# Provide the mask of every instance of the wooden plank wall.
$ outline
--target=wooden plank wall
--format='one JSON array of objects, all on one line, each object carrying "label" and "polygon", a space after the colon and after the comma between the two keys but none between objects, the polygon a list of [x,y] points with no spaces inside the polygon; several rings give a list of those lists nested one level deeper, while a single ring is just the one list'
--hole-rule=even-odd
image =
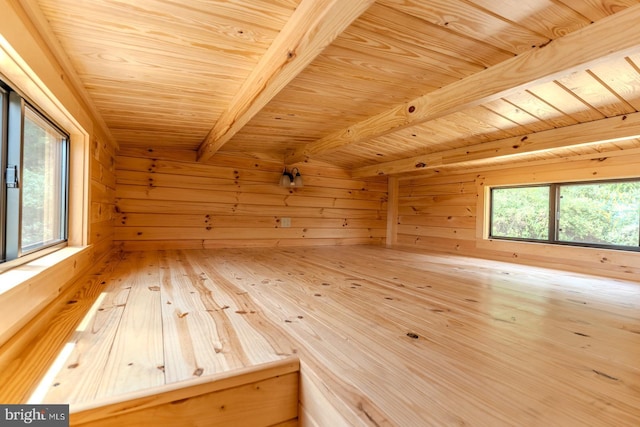
[{"label": "wooden plank wall", "polygon": [[112,250],[115,226],[115,197],[116,191],[115,158],[116,149],[113,145],[94,138],[91,145],[91,178],[90,182],[91,186],[89,224],[90,222],[89,244],[93,245],[96,258],[100,258]]},{"label": "wooden plank wall", "polygon": [[487,258],[635,280],[640,272],[640,253],[599,249],[488,240],[483,238],[484,207],[483,196],[485,186],[556,182],[637,177],[640,154],[633,153],[605,158],[582,158],[499,168],[469,170],[465,172],[433,174],[400,180],[398,224],[398,244],[416,249],[422,248]]},{"label": "wooden plank wall", "polygon": [[[278,186],[283,165],[276,162],[219,154],[205,164],[195,162],[195,152],[129,148],[121,150],[116,160],[117,192],[116,206],[117,214],[115,240],[122,250],[134,250],[237,247],[256,247],[323,245],[378,244],[384,243],[386,229],[387,187],[386,178],[351,179],[346,171],[321,164],[304,164],[300,168],[305,184],[303,188],[291,189]],[[283,227],[283,218],[291,218],[291,227]]]}]

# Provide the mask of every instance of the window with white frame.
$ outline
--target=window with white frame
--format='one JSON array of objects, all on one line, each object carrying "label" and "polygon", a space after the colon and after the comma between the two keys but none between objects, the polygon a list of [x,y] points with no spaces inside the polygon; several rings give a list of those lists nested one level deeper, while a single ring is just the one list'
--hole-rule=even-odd
[{"label": "window with white frame", "polygon": [[0,208],[0,218],[2,222],[0,233],[2,262],[11,261],[53,247],[64,245],[68,235],[68,188],[69,166],[69,136],[35,106],[6,84],[0,81],[0,100],[1,104],[0,129],[0,162],[3,172],[0,176],[1,185]]},{"label": "window with white frame", "polygon": [[640,179],[573,183],[554,183],[542,185],[499,187],[491,188],[490,199],[490,229],[489,238],[585,246],[640,251]]}]

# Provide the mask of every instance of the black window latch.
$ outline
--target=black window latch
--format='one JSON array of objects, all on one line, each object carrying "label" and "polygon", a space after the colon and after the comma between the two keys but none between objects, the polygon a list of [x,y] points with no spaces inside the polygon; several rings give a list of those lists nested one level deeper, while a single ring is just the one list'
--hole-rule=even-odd
[{"label": "black window latch", "polygon": [[15,165],[11,165],[6,168],[6,176],[5,174],[6,186],[8,188],[18,188],[18,175],[17,166]]}]

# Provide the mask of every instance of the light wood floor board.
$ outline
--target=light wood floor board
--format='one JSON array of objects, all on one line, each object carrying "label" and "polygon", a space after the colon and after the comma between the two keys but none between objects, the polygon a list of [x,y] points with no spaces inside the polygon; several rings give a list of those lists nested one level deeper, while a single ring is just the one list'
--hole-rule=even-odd
[{"label": "light wood floor board", "polygon": [[[640,417],[640,283],[435,253],[418,253],[372,246],[345,247],[263,248],[158,251],[126,253],[110,280],[97,313],[84,331],[75,332],[76,347],[43,401],[86,403],[95,397],[95,389],[102,398],[160,383],[173,383],[297,356],[301,363],[299,420],[307,425],[427,426],[431,425],[530,426],[636,426]],[[96,370],[78,382],[87,393],[61,386],[81,371],[84,363]]]},{"label": "light wood floor board", "polygon": [[123,286],[130,289],[108,357],[97,393],[98,398],[164,384],[164,377],[160,368],[163,364],[163,340],[162,333],[163,325],[160,313],[160,295],[157,284],[159,280],[157,253],[138,253],[131,256],[135,258],[133,274],[128,276]]},{"label": "light wood floor board", "polygon": [[139,257],[131,257],[119,261],[119,269],[113,276],[104,281],[103,291],[98,297],[90,310],[86,313],[83,321],[78,326],[67,344],[74,348],[65,363],[54,379],[47,398],[53,401],[66,402],[86,401],[97,397],[97,392],[100,387],[106,364],[110,356],[116,333],[119,327],[124,309],[131,290],[130,279],[141,272],[137,269],[141,259],[145,256],[142,252]]}]

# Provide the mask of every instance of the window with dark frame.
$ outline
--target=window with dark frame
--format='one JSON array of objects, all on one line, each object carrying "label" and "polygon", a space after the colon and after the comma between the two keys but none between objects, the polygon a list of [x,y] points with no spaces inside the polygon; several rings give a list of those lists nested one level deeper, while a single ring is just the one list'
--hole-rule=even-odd
[{"label": "window with dark frame", "polygon": [[489,238],[519,241],[537,242],[627,250],[640,251],[640,179],[570,183],[555,183],[542,185],[499,187],[490,188],[490,227]]},{"label": "window with dark frame", "polygon": [[31,254],[36,254],[42,250],[64,244],[68,236],[69,138],[68,134],[9,86],[0,81],[0,101],[1,105],[0,126],[0,164],[3,172],[0,176],[0,231],[1,255],[0,262],[12,261]]}]

